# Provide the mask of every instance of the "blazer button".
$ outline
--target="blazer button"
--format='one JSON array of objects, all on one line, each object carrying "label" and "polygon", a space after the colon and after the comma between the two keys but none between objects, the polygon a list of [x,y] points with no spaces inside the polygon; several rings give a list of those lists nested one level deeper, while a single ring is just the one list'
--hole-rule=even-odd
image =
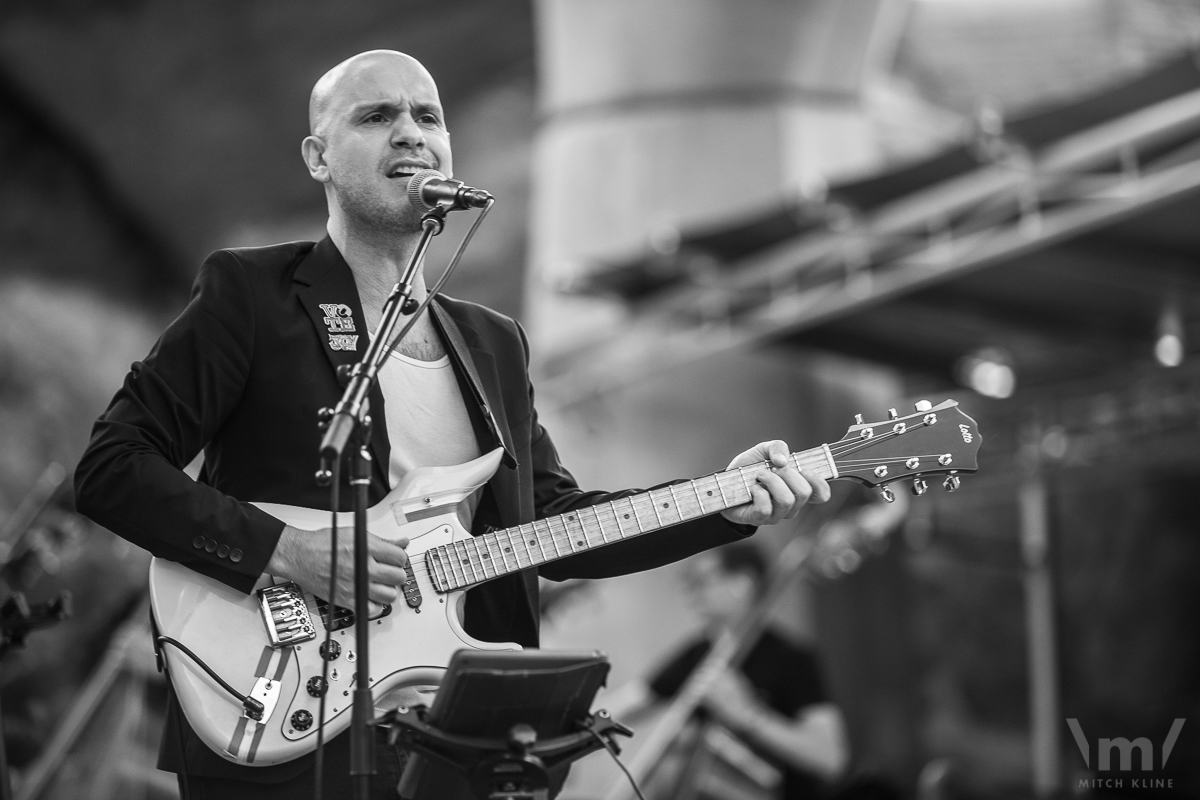
[{"label": "blazer button", "polygon": [[231,549],[225,545],[220,545],[217,550],[218,557],[223,558],[227,558]]},{"label": "blazer button", "polygon": [[205,546],[205,538],[202,536],[196,536],[193,540],[192,544],[195,549],[203,549]]},{"label": "blazer button", "polygon": [[239,549],[235,548],[230,551],[229,557],[232,562],[236,563],[241,561],[243,557],[243,552]]},{"label": "blazer button", "polygon": [[208,552],[211,553],[215,552],[218,546],[216,541],[213,539],[206,540],[204,549]]}]

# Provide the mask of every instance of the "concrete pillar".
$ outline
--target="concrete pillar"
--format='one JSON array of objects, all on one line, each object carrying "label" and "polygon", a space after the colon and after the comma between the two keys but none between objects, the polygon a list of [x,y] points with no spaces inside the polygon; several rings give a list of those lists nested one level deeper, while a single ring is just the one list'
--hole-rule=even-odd
[{"label": "concrete pillar", "polygon": [[552,350],[569,347],[620,321],[622,310],[608,303],[555,296],[555,289],[602,262],[643,252],[651,244],[698,225],[745,216],[795,194],[819,192],[827,182],[876,169],[883,157],[860,101],[865,82],[888,67],[902,27],[906,0],[542,0],[537,5],[541,124],[535,145],[529,312],[534,338]]},{"label": "concrete pillar", "polygon": [[[859,100],[863,85],[878,63],[889,63],[908,0],[538,0],[540,122],[535,148],[527,313],[535,359],[548,359],[615,330],[631,312],[618,302],[573,298],[555,290],[600,263],[640,254],[692,228],[750,215],[797,193],[821,191],[824,183],[873,169],[882,158]],[[585,488],[641,486],[722,469],[736,453],[763,440],[784,439],[796,451],[841,437],[856,411],[874,419],[900,400],[896,381],[883,369],[837,359],[808,359],[791,350],[766,348],[721,354],[569,408],[555,408],[552,398],[539,397],[539,410],[565,461]],[[542,642],[548,647],[603,648],[613,663],[610,687],[645,674],[697,624],[671,568],[595,583],[589,601],[576,604],[547,621]],[[564,797],[599,796],[622,777],[604,761],[578,767]],[[796,531],[792,523],[761,532],[755,539],[771,550]],[[799,626],[799,603],[793,603],[789,614]]]}]

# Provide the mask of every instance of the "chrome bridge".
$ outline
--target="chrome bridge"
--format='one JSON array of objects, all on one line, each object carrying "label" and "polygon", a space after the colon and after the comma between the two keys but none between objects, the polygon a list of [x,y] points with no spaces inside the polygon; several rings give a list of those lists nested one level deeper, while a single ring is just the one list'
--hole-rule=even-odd
[{"label": "chrome bridge", "polygon": [[301,588],[294,581],[265,587],[258,591],[263,617],[272,648],[290,646],[314,639],[316,634]]}]

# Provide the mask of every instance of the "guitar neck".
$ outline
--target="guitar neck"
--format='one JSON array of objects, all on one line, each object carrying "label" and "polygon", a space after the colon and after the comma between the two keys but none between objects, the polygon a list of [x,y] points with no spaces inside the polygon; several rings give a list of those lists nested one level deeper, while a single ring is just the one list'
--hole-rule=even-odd
[{"label": "guitar neck", "polygon": [[[765,461],[674,484],[567,512],[560,515],[458,541],[425,551],[426,566],[436,590],[443,593],[476,585],[519,570],[530,568],[749,503],[756,475],[770,467]],[[827,444],[789,455],[790,463],[806,473],[832,480],[838,473]]]}]

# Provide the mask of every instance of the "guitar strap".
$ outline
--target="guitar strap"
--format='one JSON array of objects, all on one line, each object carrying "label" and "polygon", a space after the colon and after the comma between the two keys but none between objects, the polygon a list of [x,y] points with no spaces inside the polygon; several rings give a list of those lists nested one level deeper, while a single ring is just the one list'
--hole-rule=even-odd
[{"label": "guitar strap", "polygon": [[[237,759],[243,744],[248,725],[252,723],[255,727],[244,762],[252,765],[268,720],[255,721],[244,715],[239,719],[229,745],[226,749],[227,753]],[[271,681],[282,681],[291,653],[291,647],[281,648],[277,650],[269,646],[265,646],[255,673],[256,679],[270,676]],[[277,653],[279,657],[272,671],[271,666],[273,658]]]},{"label": "guitar strap", "polygon": [[483,390],[482,382],[471,357],[469,347],[464,339],[457,323],[437,301],[430,304],[433,319],[448,343],[455,359],[466,374],[478,408],[482,411],[495,444],[504,450],[504,463],[511,468],[517,468],[517,463],[513,449],[502,434],[501,429],[493,414],[492,408]]}]

